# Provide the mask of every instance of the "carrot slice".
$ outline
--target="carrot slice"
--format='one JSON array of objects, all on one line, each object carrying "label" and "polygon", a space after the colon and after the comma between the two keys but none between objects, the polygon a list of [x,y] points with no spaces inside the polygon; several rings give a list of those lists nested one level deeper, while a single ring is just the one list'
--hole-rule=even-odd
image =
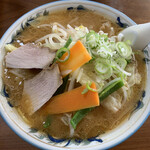
[{"label": "carrot slice", "polygon": [[[70,49],[70,56],[68,60],[64,62],[58,62],[59,66],[62,76],[65,76],[70,73],[74,71],[78,68],[80,67],[91,59],[91,57],[87,50],[81,42],[80,40],[78,41],[77,41],[75,45]],[[69,53],[65,53],[61,58],[63,60],[65,59],[68,54]]]},{"label": "carrot slice", "polygon": [[[90,90],[86,93],[85,94],[81,94],[82,92],[86,87],[87,86],[81,86],[72,90],[56,96],[52,97],[49,102],[45,103],[47,104],[43,106],[42,110],[44,113],[45,114],[58,114],[68,112],[74,111],[86,108],[92,107],[99,106],[99,97],[97,92],[90,91]],[[92,83],[91,86],[91,88],[96,89],[95,83]]]}]

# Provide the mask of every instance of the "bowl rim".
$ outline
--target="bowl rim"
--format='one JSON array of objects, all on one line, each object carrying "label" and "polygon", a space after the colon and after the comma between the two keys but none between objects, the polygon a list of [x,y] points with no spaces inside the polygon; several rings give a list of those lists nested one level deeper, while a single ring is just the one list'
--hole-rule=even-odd
[{"label": "bowl rim", "polygon": [[[3,39],[9,32],[14,26],[15,24],[20,22],[23,18],[27,18],[29,14],[30,14],[41,8],[43,8],[45,6],[56,3],[64,3],[64,4],[68,2],[81,2],[85,1],[88,3],[86,4],[95,3],[102,7],[110,9],[116,13],[121,15],[128,19],[131,24],[136,24],[135,22],[126,15],[120,11],[112,7],[102,3],[89,0],[60,0],[58,1],[50,2],[37,7],[29,11],[16,20],[7,30],[3,35],[0,40],[0,46],[3,41]],[[38,148],[44,149],[43,145],[41,145],[37,143],[37,140],[33,140],[33,139],[31,136],[29,139],[29,135],[21,135],[23,134],[21,133],[26,134],[17,127],[13,125],[11,125],[11,120],[4,111],[3,112],[1,108],[0,111],[0,115],[6,123],[13,131],[16,134],[20,137],[25,141]],[[133,132],[126,136],[121,140],[113,144],[107,146],[105,149],[108,149],[116,146],[124,141],[134,134],[144,123],[146,121],[150,114],[150,110],[147,114],[147,116],[145,113],[144,119],[142,119],[141,123],[137,126]],[[49,145],[50,149],[60,149],[62,150],[63,148],[54,147],[51,145]],[[89,150],[91,148],[82,148],[79,150],[83,149],[87,149]],[[99,147],[95,146],[94,149],[98,148]],[[70,149],[72,149],[71,147]]]}]

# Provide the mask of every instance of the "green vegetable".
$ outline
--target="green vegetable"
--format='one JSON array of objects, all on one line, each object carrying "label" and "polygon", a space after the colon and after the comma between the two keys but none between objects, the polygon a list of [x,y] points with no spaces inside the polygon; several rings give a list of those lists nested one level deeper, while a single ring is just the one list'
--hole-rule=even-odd
[{"label": "green vegetable", "polygon": [[[100,101],[102,101],[111,94],[116,91],[124,85],[123,80],[124,80],[128,79],[125,77],[133,75],[131,73],[126,71],[125,69],[127,65],[128,61],[132,59],[132,54],[133,54],[131,46],[130,47],[131,43],[129,40],[125,42],[116,42],[116,38],[114,37],[108,37],[107,33],[105,33],[101,31],[98,34],[94,31],[90,31],[90,32],[86,34],[83,40],[83,42],[93,59],[83,66],[83,70],[86,72],[90,71],[87,74],[87,78],[86,80],[84,76],[80,79],[81,84],[82,83],[82,79],[84,83],[91,79],[91,74],[95,73],[91,80],[97,84],[101,83],[103,84],[101,88],[103,88],[103,90],[99,95]],[[82,110],[77,111],[73,117],[71,121],[72,126],[75,128],[80,121],[87,113],[93,109],[89,108],[88,109]],[[112,76],[116,76],[116,75],[120,77],[116,79],[115,79],[110,82],[104,88],[104,84],[107,79],[111,79]],[[85,89],[81,93],[84,94],[89,90],[90,85],[88,82]],[[86,71],[86,64],[88,68],[89,64],[89,70],[87,69]],[[81,75],[85,75],[83,74],[83,73]]]},{"label": "green vegetable", "polygon": [[86,39],[86,44],[91,48],[96,48],[98,44],[99,40],[99,36],[97,32],[96,34],[96,32],[92,30],[92,32],[91,30],[88,34],[87,32]]},{"label": "green vegetable", "polygon": [[[55,61],[64,62],[68,60],[70,56],[70,52],[69,48],[68,48],[72,41],[72,39],[70,35],[69,38],[66,43],[64,47],[63,47],[58,50],[57,49],[56,55],[54,61],[55,63]],[[68,54],[64,60],[59,59],[63,56],[64,52],[65,53],[67,52]]]},{"label": "green vegetable", "polygon": [[88,92],[88,88],[85,88],[82,92],[81,94],[84,94]]},{"label": "green vegetable", "polygon": [[110,61],[102,58],[98,58],[95,62],[95,70],[97,74],[98,75],[103,79],[107,79],[111,77],[112,75],[112,69]]},{"label": "green vegetable", "polygon": [[[62,47],[64,48],[59,48],[61,49],[57,50],[55,59],[60,62],[64,62],[68,60],[70,56],[70,50],[68,48]],[[68,54],[64,60],[59,59],[63,56],[64,52],[65,53],[67,52]]]},{"label": "green vegetable", "polygon": [[106,74],[108,72],[109,68],[106,64],[102,63],[97,63],[95,67],[95,69],[98,73],[99,74]]},{"label": "green vegetable", "polygon": [[70,122],[73,128],[75,129],[78,123],[90,112],[93,108],[88,108],[84,109],[77,111],[73,117]]},{"label": "green vegetable", "polygon": [[84,94],[88,92],[89,90],[94,92],[98,92],[99,91],[90,87],[92,83],[92,81],[91,83],[90,81],[86,83],[86,87],[82,92],[81,94]]},{"label": "green vegetable", "polygon": [[106,42],[108,41],[108,37],[107,34],[101,34],[103,35],[99,35],[101,41],[103,38],[105,43]]},{"label": "green vegetable", "polygon": [[49,115],[46,119],[46,120],[43,124],[44,129],[45,128],[48,128],[51,124],[51,117]]},{"label": "green vegetable", "polygon": [[114,61],[121,67],[119,68],[125,69],[126,65],[127,65],[127,61],[123,58],[119,57],[121,58],[118,58]]},{"label": "green vegetable", "polygon": [[99,49],[98,51],[97,49],[97,54],[103,58],[106,58],[110,56],[113,56],[112,50],[106,46],[104,45],[102,45]]},{"label": "green vegetable", "polygon": [[130,44],[129,46],[127,41],[127,43],[125,42],[117,42],[116,45],[116,49],[120,55],[121,56],[126,59],[130,59],[131,58],[132,50]]},{"label": "green vegetable", "polygon": [[121,80],[117,80],[117,81],[112,83],[112,84],[109,85],[105,88],[104,89],[100,94],[99,92],[99,97],[100,101],[102,101],[111,94],[116,91],[123,86],[124,86],[124,84],[122,80],[120,79]]},{"label": "green vegetable", "polygon": [[[123,81],[120,79],[119,78],[116,82],[116,80],[110,84],[100,93],[99,92],[99,97],[100,101],[102,101],[111,94],[116,91],[124,85]],[[95,108],[86,108],[88,109],[84,109],[77,111],[73,117],[70,122],[73,128],[75,129],[77,125],[89,112],[93,109]]]},{"label": "green vegetable", "polygon": [[68,48],[72,41],[72,37],[70,35],[69,38],[66,43],[64,47],[67,48]]},{"label": "green vegetable", "polygon": [[[113,74],[116,74],[117,76],[121,74],[125,74],[120,76],[131,76],[131,73],[125,71],[125,69],[127,65],[127,63],[129,63],[132,58],[132,54],[133,54],[131,46],[131,41],[128,40],[124,42],[116,42],[116,41],[115,37],[108,37],[107,33],[105,33],[101,31],[98,33],[95,32],[95,31],[91,31],[85,35],[84,44],[86,47],[88,51],[94,60],[95,63],[94,64],[93,69],[94,67],[94,72],[96,72],[97,76],[101,78],[102,80],[106,80],[110,78]],[[92,61],[88,62],[91,63],[91,62]]]},{"label": "green vegetable", "polygon": [[124,70],[125,68],[123,67],[126,67],[127,61],[120,58],[121,59],[118,59],[122,61],[118,62],[118,65],[116,61],[112,61],[112,66],[114,70],[112,71],[118,75],[120,74],[124,74],[126,76],[131,76],[132,74],[131,73]]},{"label": "green vegetable", "polygon": [[129,59],[127,60],[127,64],[131,63],[132,61],[133,60]]}]

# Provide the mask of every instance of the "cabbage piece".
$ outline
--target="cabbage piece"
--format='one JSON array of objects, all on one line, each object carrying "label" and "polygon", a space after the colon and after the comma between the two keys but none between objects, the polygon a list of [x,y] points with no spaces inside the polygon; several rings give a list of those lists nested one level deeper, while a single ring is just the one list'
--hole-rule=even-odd
[{"label": "cabbage piece", "polygon": [[122,105],[121,102],[121,98],[119,99],[115,98],[115,97],[110,95],[110,96],[107,97],[101,104],[102,106],[111,111],[114,113],[115,113],[120,109]]}]

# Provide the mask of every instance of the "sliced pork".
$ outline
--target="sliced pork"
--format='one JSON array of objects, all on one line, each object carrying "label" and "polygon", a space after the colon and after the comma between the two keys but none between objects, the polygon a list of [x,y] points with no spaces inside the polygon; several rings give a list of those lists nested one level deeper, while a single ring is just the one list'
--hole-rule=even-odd
[{"label": "sliced pork", "polygon": [[22,107],[27,107],[24,109],[26,109],[28,114],[31,115],[45,104],[52,96],[62,83],[62,80],[59,69],[57,64],[54,65],[50,68],[52,69],[44,69],[38,74],[36,76],[29,80],[25,80],[24,83],[24,87],[22,99],[23,105]]},{"label": "sliced pork", "polygon": [[41,69],[47,66],[52,63],[53,60],[55,56],[55,52],[51,52],[49,48],[41,48],[34,45],[35,44],[28,43],[18,48],[10,53],[7,54],[5,58],[6,60],[6,67],[11,68],[24,68],[26,69],[37,68]]}]

